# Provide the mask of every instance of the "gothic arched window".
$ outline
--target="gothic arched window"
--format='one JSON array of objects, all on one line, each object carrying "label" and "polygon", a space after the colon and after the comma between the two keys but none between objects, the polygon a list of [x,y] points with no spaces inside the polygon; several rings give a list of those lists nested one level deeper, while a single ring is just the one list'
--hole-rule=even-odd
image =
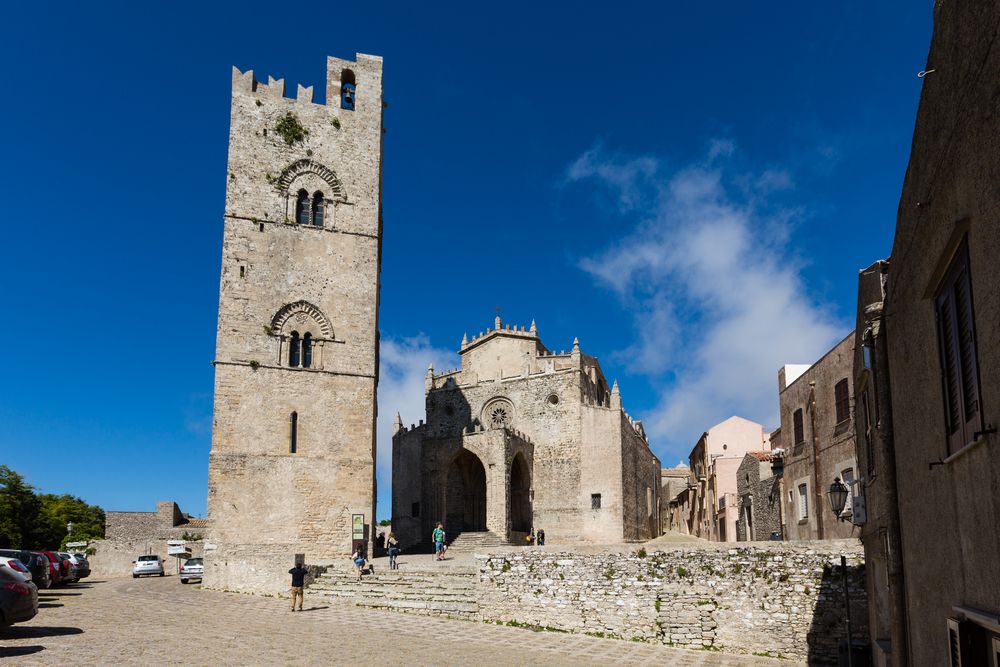
[{"label": "gothic arched window", "polygon": [[350,70],[343,70],[341,77],[342,84],[341,93],[341,108],[348,110],[355,110],[356,85],[354,73]]},{"label": "gothic arched window", "polygon": [[301,348],[301,366],[304,368],[310,368],[312,361],[312,333],[305,333],[302,339]]},{"label": "gothic arched window", "polygon": [[295,215],[295,223],[302,225],[306,225],[310,224],[309,197],[308,193],[303,189],[298,192],[296,200]]},{"label": "gothic arched window", "polygon": [[288,360],[289,366],[294,367],[298,367],[300,364],[300,339],[299,334],[296,330],[291,333]]},{"label": "gothic arched window", "polygon": [[322,192],[318,191],[314,193],[312,200],[312,221],[313,225],[321,227],[323,226],[324,218],[324,197]]}]

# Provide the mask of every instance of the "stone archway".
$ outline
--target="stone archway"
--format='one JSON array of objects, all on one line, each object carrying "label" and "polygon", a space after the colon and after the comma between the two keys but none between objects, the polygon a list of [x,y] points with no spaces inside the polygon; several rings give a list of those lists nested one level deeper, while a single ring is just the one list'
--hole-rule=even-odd
[{"label": "stone archway", "polygon": [[486,516],[486,474],[484,466],[478,457],[468,450],[463,449],[453,460],[448,468],[445,487],[445,526],[450,536],[465,531],[487,531]]},{"label": "stone archway", "polygon": [[532,513],[530,493],[531,485],[530,473],[527,463],[523,454],[519,453],[514,456],[511,466],[509,489],[510,494],[511,532],[528,533],[532,530]]}]

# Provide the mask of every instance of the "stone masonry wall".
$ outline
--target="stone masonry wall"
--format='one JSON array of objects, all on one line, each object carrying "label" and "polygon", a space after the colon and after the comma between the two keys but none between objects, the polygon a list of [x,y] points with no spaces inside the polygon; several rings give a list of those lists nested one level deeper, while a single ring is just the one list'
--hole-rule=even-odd
[{"label": "stone masonry wall", "polygon": [[511,621],[567,631],[738,653],[752,653],[808,660],[810,664],[836,663],[838,642],[846,636],[840,554],[847,556],[854,639],[868,640],[862,546],[854,539],[819,543],[748,543],[738,546],[702,544],[648,552],[637,549],[584,553],[528,549],[478,556],[483,590],[480,601],[482,620],[500,622]]}]

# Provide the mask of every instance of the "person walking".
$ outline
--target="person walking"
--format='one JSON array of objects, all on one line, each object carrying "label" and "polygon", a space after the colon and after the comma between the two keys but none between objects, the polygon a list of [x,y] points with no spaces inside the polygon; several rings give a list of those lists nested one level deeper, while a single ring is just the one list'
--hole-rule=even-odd
[{"label": "person walking", "polygon": [[435,546],[435,560],[439,561],[442,560],[446,535],[443,525],[439,520],[432,534],[432,539]]},{"label": "person walking", "polygon": [[387,539],[387,549],[389,557],[389,561],[390,569],[393,570],[398,569],[397,558],[399,551],[398,541],[393,532],[390,532]]},{"label": "person walking", "polygon": [[304,577],[308,574],[308,570],[304,567],[304,563],[296,563],[294,567],[288,571],[292,575],[292,579],[290,592],[291,600],[291,611],[295,612],[296,599],[298,599],[298,611],[302,611],[304,599],[303,586],[304,588]]}]

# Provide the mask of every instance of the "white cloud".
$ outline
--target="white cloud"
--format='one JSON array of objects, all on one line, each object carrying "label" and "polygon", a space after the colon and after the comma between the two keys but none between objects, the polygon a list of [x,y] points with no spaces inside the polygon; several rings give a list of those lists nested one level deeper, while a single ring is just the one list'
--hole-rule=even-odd
[{"label": "white cloud", "polygon": [[614,290],[634,319],[635,341],[618,355],[630,371],[649,375],[663,392],[658,407],[643,417],[647,432],[672,454],[684,456],[705,429],[735,413],[774,427],[777,419],[777,369],[785,363],[815,361],[850,329],[838,321],[830,309],[809,296],[799,264],[787,246],[790,226],[804,212],[775,199],[795,186],[790,172],[772,167],[757,173],[734,173],[735,146],[729,141],[712,141],[706,159],[671,173],[662,173],[657,160],[642,158],[643,170],[635,169],[631,160],[604,156],[599,148],[587,152],[568,169],[569,180],[597,179],[622,201],[650,203],[635,212],[639,220],[633,230],[613,246],[580,263],[598,282]]},{"label": "white cloud", "polygon": [[423,335],[407,338],[383,338],[380,347],[380,376],[378,390],[377,449],[377,468],[379,499],[378,506],[378,518],[388,518],[391,514],[390,498],[391,494],[392,452],[391,445],[393,421],[398,411],[407,425],[425,418],[424,384],[428,365],[433,364],[438,372],[458,365],[455,352],[433,347],[429,339]]},{"label": "white cloud", "polygon": [[656,169],[656,161],[645,156],[622,161],[608,161],[602,158],[602,149],[598,146],[582,154],[568,169],[567,180],[574,181],[594,176],[617,188],[619,206],[624,210],[630,210],[639,206],[642,187],[648,178],[652,177]]}]

